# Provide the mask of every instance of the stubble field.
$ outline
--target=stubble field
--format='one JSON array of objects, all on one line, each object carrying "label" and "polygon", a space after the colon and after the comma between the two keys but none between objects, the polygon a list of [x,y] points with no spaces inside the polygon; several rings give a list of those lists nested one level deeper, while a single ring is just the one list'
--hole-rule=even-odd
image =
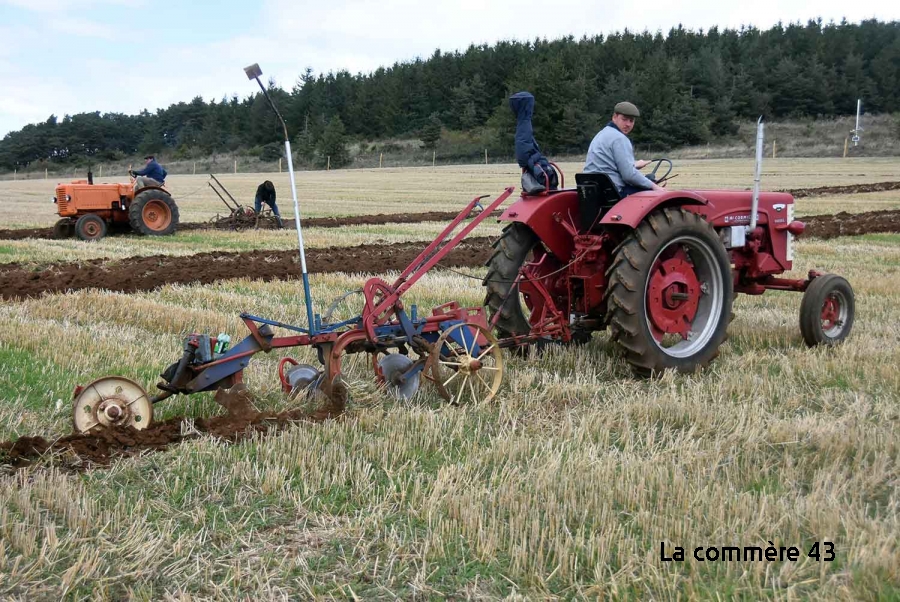
[{"label": "stubble field", "polygon": [[[425,384],[411,402],[398,403],[376,388],[364,358],[348,363],[352,400],[343,415],[324,422],[299,422],[242,437],[203,434],[202,420],[224,412],[206,395],[164,401],[154,420],[182,417],[177,445],[114,459],[105,467],[85,467],[73,452],[53,451],[16,469],[7,445],[0,458],[0,596],[24,599],[70,597],[123,598],[425,598],[741,597],[892,598],[900,594],[900,233],[800,240],[792,278],[816,268],[848,277],[857,294],[857,320],[850,340],[837,349],[806,349],[797,327],[800,295],[783,293],[738,298],[728,341],[713,366],[697,374],[636,380],[603,333],[582,348],[556,348],[528,359],[507,355],[508,369],[499,395],[491,402],[450,408]],[[129,376],[151,390],[161,370],[180,355],[182,335],[196,331],[244,336],[240,311],[303,325],[303,290],[296,279],[253,280],[253,270],[246,278],[174,284],[127,293],[87,289],[2,301],[0,339],[0,442],[35,435],[51,440],[71,433],[71,389],[108,373]],[[424,169],[338,171],[297,174],[303,217],[454,210],[479,194],[495,194],[518,181],[515,165]],[[90,244],[69,240],[0,240],[0,281],[13,268],[46,280],[67,261],[94,275],[144,258],[164,267],[203,251],[211,263],[231,261],[226,253],[262,251],[258,266],[286,261],[297,240],[293,230],[241,232],[199,230],[159,239],[119,236]],[[791,160],[765,162],[765,190],[900,181],[897,160]],[[431,240],[441,222],[305,229],[310,250]],[[0,229],[52,226],[54,181],[0,182]],[[682,161],[673,188],[748,188],[752,183],[752,161]],[[407,299],[425,309],[452,299],[475,306],[484,298],[479,281],[438,269],[413,289]],[[798,198],[797,215],[900,209],[900,191]],[[257,410],[274,413],[294,407],[281,395],[275,372],[280,354],[258,356],[245,373]],[[184,221],[203,222],[225,209],[198,175],[169,178]],[[697,561],[694,547],[771,546],[800,548],[799,561]],[[329,273],[311,275],[316,308],[363,283],[366,253]],[[287,175],[237,174],[219,178],[246,205],[261,180],[274,179],[284,215],[292,213]],[[834,542],[834,562],[815,561],[806,553],[815,542]],[[688,550],[685,562],[661,562],[660,542]],[[472,236],[496,237],[501,226],[489,219]],[[294,358],[315,364],[313,353],[301,349]],[[480,277],[485,270],[467,266],[459,270]],[[571,179],[580,165],[562,165]]]}]

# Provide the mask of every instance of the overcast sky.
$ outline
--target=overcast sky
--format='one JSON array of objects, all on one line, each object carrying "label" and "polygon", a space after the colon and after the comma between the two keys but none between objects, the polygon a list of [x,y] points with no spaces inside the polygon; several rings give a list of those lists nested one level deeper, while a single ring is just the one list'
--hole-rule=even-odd
[{"label": "overcast sky", "polygon": [[433,50],[451,51],[497,40],[605,34],[624,29],[664,31],[680,23],[689,28],[738,27],[746,23],[765,29],[779,21],[786,23],[820,17],[826,22],[846,18],[852,22],[874,17],[884,21],[900,20],[900,3],[881,0],[818,0],[758,0],[754,2],[695,1],[689,6],[662,0],[627,3],[568,0],[538,3],[508,0],[460,0],[429,3],[412,0],[340,0],[324,1],[286,0],[203,2],[128,0],[0,0],[0,135],[46,118],[95,110],[133,114],[145,108],[151,111],[201,95],[206,100],[236,93],[242,97],[254,92],[255,84],[246,80],[242,67],[255,62],[281,86],[290,89],[307,66],[319,73],[342,69],[357,73],[432,54]]}]

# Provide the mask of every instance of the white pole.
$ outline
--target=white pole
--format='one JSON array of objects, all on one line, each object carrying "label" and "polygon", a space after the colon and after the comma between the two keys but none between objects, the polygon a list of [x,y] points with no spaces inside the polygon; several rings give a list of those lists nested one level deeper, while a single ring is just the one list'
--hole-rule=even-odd
[{"label": "white pole", "polygon": [[295,212],[295,225],[297,233],[301,263],[301,267],[304,286],[304,292],[306,299],[308,326],[311,335],[315,326],[313,320],[311,294],[309,286],[307,267],[305,256],[304,244],[302,235],[301,218],[294,174],[291,149],[289,140],[285,139],[285,146],[292,194]]},{"label": "white pole", "polygon": [[757,223],[757,215],[759,199],[761,172],[761,168],[763,157],[764,133],[764,124],[762,120],[762,115],[758,120],[756,155],[756,163],[751,212],[749,231],[751,233],[755,230]]}]

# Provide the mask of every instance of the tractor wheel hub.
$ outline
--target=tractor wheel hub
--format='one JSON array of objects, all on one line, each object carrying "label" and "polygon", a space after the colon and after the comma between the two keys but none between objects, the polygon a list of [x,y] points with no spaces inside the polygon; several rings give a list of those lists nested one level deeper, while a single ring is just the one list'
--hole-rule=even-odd
[{"label": "tractor wheel hub", "polygon": [[681,335],[684,339],[688,337],[692,321],[696,315],[702,288],[692,264],[681,257],[674,257],[657,263],[657,268],[653,272],[649,283],[646,302],[649,316],[654,326],[664,333]]}]

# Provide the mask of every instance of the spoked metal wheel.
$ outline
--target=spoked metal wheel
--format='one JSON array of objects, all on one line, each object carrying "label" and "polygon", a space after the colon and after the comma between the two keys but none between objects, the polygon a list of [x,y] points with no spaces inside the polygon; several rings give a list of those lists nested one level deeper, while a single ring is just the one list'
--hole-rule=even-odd
[{"label": "spoked metal wheel", "polygon": [[689,373],[707,364],[717,356],[719,347],[726,337],[733,299],[733,287],[730,260],[713,227],[697,214],[680,208],[667,208],[650,214],[618,247],[612,263],[606,297],[606,316],[612,336],[635,371],[644,375],[672,368]]},{"label": "spoked metal wheel", "polygon": [[73,402],[73,421],[76,432],[83,433],[95,432],[108,429],[133,427],[138,430],[146,429],[151,424],[153,416],[153,406],[145,390],[137,383],[124,377],[109,376],[94,381],[82,389]]},{"label": "spoked metal wheel", "polygon": [[435,344],[429,357],[427,369],[440,395],[449,402],[457,404],[466,400],[474,402],[488,401],[496,395],[502,382],[503,370],[503,362],[502,353],[497,340],[487,328],[477,324],[460,323],[444,331]]}]

